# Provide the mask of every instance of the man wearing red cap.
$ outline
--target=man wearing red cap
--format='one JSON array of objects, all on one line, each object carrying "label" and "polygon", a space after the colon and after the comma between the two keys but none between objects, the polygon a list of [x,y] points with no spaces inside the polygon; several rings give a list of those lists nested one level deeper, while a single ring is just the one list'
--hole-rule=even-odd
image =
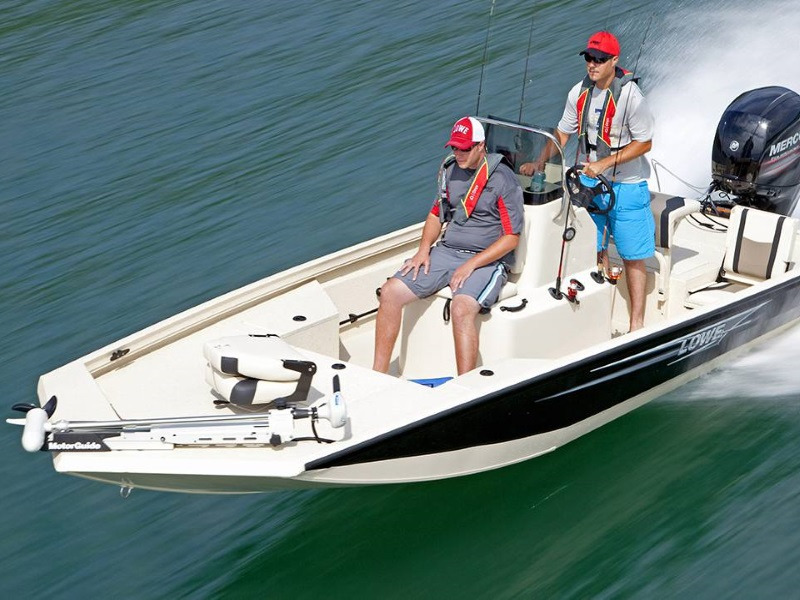
[{"label": "man wearing red cap", "polygon": [[[595,177],[602,174],[611,181],[616,197],[616,204],[608,215],[591,214],[598,228],[598,258],[606,264],[609,233],[613,235],[617,251],[623,260],[630,301],[630,331],[643,327],[646,292],[645,260],[655,253],[655,226],[649,205],[650,197],[646,180],[649,175],[649,164],[643,155],[651,149],[655,121],[632,74],[618,67],[620,48],[618,40],[610,32],[600,31],[590,37],[584,50],[580,52],[586,62],[587,76],[570,90],[562,117],[554,133],[563,147],[571,135],[577,132],[579,156],[584,162],[582,179],[591,187],[597,183]],[[522,165],[519,172],[528,175],[541,168],[551,149],[546,149],[547,154],[535,162]]]},{"label": "man wearing red cap", "polygon": [[453,156],[446,158],[439,173],[439,193],[426,220],[418,251],[381,288],[379,309],[377,313],[375,351],[373,369],[388,373],[393,348],[399,333],[403,307],[418,298],[427,297],[448,286],[452,292],[451,313],[458,375],[471,370],[477,365],[478,349],[477,314],[495,303],[507,278],[507,273],[524,224],[522,189],[512,169],[504,163],[501,155],[486,153],[484,127],[474,117],[464,117],[455,123],[446,146],[452,148]]}]

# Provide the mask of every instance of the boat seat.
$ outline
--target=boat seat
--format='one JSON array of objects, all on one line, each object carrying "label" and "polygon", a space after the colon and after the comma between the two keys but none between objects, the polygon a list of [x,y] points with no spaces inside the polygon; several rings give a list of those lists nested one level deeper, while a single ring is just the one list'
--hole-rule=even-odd
[{"label": "boat seat", "polygon": [[306,400],[312,376],[316,371],[315,363],[305,360],[301,354],[276,334],[231,336],[208,342],[204,345],[203,352],[207,362],[206,381],[218,395],[231,404],[242,405],[265,405],[281,400],[286,402]]},{"label": "boat seat", "polygon": [[736,205],[731,211],[726,240],[726,250],[719,280],[711,285],[690,293],[684,305],[689,308],[697,308],[725,301],[731,295],[788,270],[799,222],[792,218],[747,207]]},{"label": "boat seat", "polygon": [[[504,285],[499,294],[497,302],[513,297],[517,294],[517,288],[516,284],[508,280]],[[447,286],[434,294],[438,297],[446,299],[453,299],[451,287]]]},{"label": "boat seat", "polygon": [[697,200],[655,192],[651,192],[651,210],[654,216],[655,228],[655,244],[656,248],[655,257],[659,267],[656,279],[656,290],[659,301],[666,301],[672,264],[672,249],[674,232],[679,221],[691,213],[698,212],[702,209],[701,203]]},{"label": "boat seat", "polygon": [[[517,247],[514,253],[514,261],[509,267],[509,274],[514,275],[522,274],[525,264],[525,260],[528,252],[529,222],[526,213],[526,216]],[[504,285],[500,292],[497,302],[499,302],[517,295],[518,291],[516,284],[509,280]],[[435,296],[446,299],[452,299],[452,292],[451,287],[447,286],[436,292]]]}]

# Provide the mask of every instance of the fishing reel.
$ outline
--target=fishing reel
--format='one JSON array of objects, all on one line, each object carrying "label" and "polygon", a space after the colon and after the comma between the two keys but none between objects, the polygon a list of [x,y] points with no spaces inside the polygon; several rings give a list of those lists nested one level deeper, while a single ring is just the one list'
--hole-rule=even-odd
[{"label": "fishing reel", "polygon": [[[576,205],[584,208],[591,213],[603,215],[607,214],[613,209],[616,199],[612,186],[606,177],[602,175],[597,176],[598,182],[595,186],[591,187],[584,184],[580,179],[580,170],[577,165],[572,167],[566,172],[565,179],[571,202]],[[608,202],[605,207],[601,207],[596,201],[597,197],[608,194]]]}]

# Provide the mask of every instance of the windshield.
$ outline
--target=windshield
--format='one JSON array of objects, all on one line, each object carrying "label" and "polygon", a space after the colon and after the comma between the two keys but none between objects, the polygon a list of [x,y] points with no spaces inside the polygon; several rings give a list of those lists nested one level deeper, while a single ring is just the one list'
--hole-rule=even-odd
[{"label": "windshield", "polygon": [[[492,117],[478,119],[483,123],[486,133],[487,152],[500,154],[505,157],[520,180],[526,204],[542,204],[558,198],[562,196],[563,157],[553,138],[552,130],[503,121]],[[520,168],[523,164],[535,162],[542,157],[548,157],[540,170],[533,176],[520,174]]]},{"label": "windshield", "polygon": [[[524,163],[533,161],[543,154],[543,150],[549,141],[548,137],[540,132],[516,124],[487,119],[485,122],[487,151],[500,154],[506,157],[518,174],[520,166]],[[555,155],[548,160],[549,163],[560,166],[562,165],[560,154],[553,149]]]}]

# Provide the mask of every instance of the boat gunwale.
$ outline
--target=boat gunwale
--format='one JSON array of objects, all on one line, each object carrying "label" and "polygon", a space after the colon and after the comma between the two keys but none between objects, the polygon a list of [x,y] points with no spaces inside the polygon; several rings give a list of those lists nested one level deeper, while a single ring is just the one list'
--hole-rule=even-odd
[{"label": "boat gunwale", "polygon": [[[194,306],[96,350],[78,359],[94,378],[126,365],[145,355],[224,319],[232,316],[329,273],[345,268],[383,253],[390,252],[416,241],[424,223],[416,223],[401,229],[330,253],[261,279]],[[123,356],[113,360],[109,357],[118,350],[128,350]]]}]

